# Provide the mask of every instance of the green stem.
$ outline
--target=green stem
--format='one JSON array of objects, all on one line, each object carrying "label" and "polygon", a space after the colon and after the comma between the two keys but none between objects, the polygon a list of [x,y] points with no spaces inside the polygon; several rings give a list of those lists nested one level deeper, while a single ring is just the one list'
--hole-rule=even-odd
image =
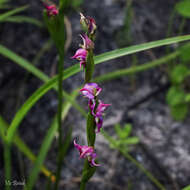
[{"label": "green stem", "polygon": [[80,186],[80,190],[85,190],[86,184],[85,182],[81,182]]},{"label": "green stem", "polygon": [[88,52],[86,64],[85,69],[85,83],[89,83],[91,80],[93,75],[94,69],[94,57],[93,52],[94,51],[90,50]]},{"label": "green stem", "polygon": [[[91,111],[89,107],[89,112],[87,118],[86,130],[87,130],[86,134],[87,136],[88,146],[90,146],[94,147],[96,135],[95,130],[96,127],[95,118],[91,113]],[[85,190],[86,185],[88,181],[93,175],[95,173],[96,167],[93,167],[89,165],[88,159],[86,159],[84,164],[81,181],[80,188],[80,190]],[[88,52],[85,69],[85,83],[87,83],[91,81],[93,75],[94,69],[94,59],[93,50],[89,50]],[[97,104],[97,99],[96,102]]]},{"label": "green stem", "polygon": [[170,15],[168,23],[168,28],[166,33],[166,37],[172,36],[171,35],[172,31],[172,27],[176,13],[175,9],[173,9]]},{"label": "green stem", "polygon": [[87,134],[87,138],[88,146],[90,146],[94,147],[96,136],[95,130],[96,126],[95,119],[93,115],[92,115],[90,111],[89,112],[87,118],[87,123],[86,127],[88,128],[86,130]]},{"label": "green stem", "polygon": [[10,190],[11,188],[11,146],[10,144],[5,142],[4,147],[4,156],[5,172],[5,190]]},{"label": "green stem", "polygon": [[183,32],[186,22],[186,18],[183,18],[181,23],[180,24],[178,33],[179,37]]},{"label": "green stem", "polygon": [[[166,34],[166,36],[167,38],[171,36],[172,32],[172,27],[175,17],[176,13],[175,9],[173,9],[170,15],[168,23],[168,28]],[[168,45],[166,48],[166,54],[170,53],[170,48]]]},{"label": "green stem", "polygon": [[87,182],[88,182],[95,172],[96,171],[96,167],[93,167],[89,164],[88,159],[85,159],[83,171],[82,176],[80,187],[80,190],[85,190],[85,189]]},{"label": "green stem", "polygon": [[130,31],[131,27],[132,19],[133,15],[133,11],[132,6],[133,0],[127,0],[126,3],[125,13],[125,17],[124,24],[125,22],[124,29],[124,33],[127,37],[126,42],[127,44],[131,44],[132,40],[133,40],[132,38],[131,29]]},{"label": "green stem", "polygon": [[57,164],[56,179],[55,186],[55,190],[57,190],[61,174],[62,162],[63,159],[61,158],[63,157],[62,150],[63,143],[62,126],[62,110],[63,100],[62,85],[63,71],[64,57],[63,53],[61,53],[59,54],[58,71],[58,111],[57,115],[58,127],[59,138],[58,136],[58,151]]},{"label": "green stem", "polygon": [[161,190],[166,190],[164,186],[150,173],[147,169],[146,170],[142,164],[141,164],[128,153],[120,148],[117,149],[122,153],[124,157],[130,161],[135,165],[136,165],[136,167],[140,169],[151,181]]}]

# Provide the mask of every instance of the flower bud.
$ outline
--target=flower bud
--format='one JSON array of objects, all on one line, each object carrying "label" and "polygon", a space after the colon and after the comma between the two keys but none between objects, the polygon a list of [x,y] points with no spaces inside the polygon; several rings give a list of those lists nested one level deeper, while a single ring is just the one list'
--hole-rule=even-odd
[{"label": "flower bud", "polygon": [[50,5],[44,4],[45,9],[46,7],[47,15],[50,16],[54,16],[58,15],[59,11],[56,6],[57,5],[52,5],[54,4]]},{"label": "flower bud", "polygon": [[82,28],[82,29],[90,35],[91,35],[91,36],[95,34],[96,28],[97,28],[96,23],[94,19],[88,16],[89,17],[85,17],[81,12],[80,15],[81,17],[80,21]]}]

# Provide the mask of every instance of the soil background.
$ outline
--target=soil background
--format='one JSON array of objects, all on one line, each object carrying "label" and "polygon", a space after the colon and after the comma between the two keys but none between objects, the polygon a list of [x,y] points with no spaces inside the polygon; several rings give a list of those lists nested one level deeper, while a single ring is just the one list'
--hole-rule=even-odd
[{"label": "soil background", "polygon": [[[159,181],[163,183],[167,190],[179,190],[190,183],[190,148],[189,137],[190,133],[189,126],[190,121],[189,117],[182,122],[177,122],[172,119],[165,98],[169,83],[167,75],[164,71],[164,66],[143,72],[131,77],[123,77],[107,82],[101,84],[103,90],[100,96],[105,103],[111,103],[112,105],[107,111],[104,121],[104,128],[110,135],[115,136],[113,128],[115,124],[119,123],[123,125],[126,123],[131,123],[133,127],[133,134],[139,137],[140,141],[139,145],[133,147],[131,154],[150,171],[154,174]],[[80,9],[70,11],[67,16],[72,28],[72,41],[67,51],[66,55],[65,68],[77,63],[70,58],[75,52],[81,42],[79,35],[82,31],[81,30],[79,21],[80,17],[78,13],[80,11],[92,17],[96,20],[98,28],[95,47],[95,55],[121,47],[118,41],[118,36],[123,29],[125,16],[125,0],[103,0],[89,1],[85,0]],[[111,149],[106,141],[101,134],[97,135],[96,149],[99,160],[102,166],[98,168],[96,173],[86,188],[90,190],[116,189],[147,190],[155,190],[157,189],[142,172],[115,150]],[[27,72],[11,61],[0,56],[1,65],[0,74],[0,114],[10,123],[15,113],[28,97],[38,88],[43,84],[40,80]],[[168,26],[169,18],[177,0],[172,0],[168,1],[162,0],[157,1],[143,0],[133,0],[133,17],[131,27],[132,40],[131,44],[137,44],[165,38]],[[0,37],[1,43],[21,56],[32,62],[35,56],[49,38],[47,30],[43,28],[42,29],[30,24],[24,24],[2,23],[0,30]],[[19,132],[22,138],[35,154],[37,154],[46,132],[56,112],[57,106],[57,97],[56,92],[50,91],[31,109],[19,127]],[[79,184],[76,178],[81,176],[83,161],[78,159],[78,153],[71,142],[64,164],[62,171],[62,178],[60,189],[74,190],[79,189]],[[63,125],[64,129],[73,126],[73,139],[77,138],[80,144],[86,144],[85,129],[85,119],[72,107]],[[12,153],[13,169],[13,179],[18,180],[23,180],[22,175],[27,176],[32,168],[32,163],[22,155],[15,148]],[[128,56],[104,63],[96,66],[95,77],[118,69],[130,67],[132,64],[133,56]],[[51,77],[55,72],[57,57],[56,50],[54,46],[44,54],[36,66]],[[34,1],[18,0],[11,4],[17,6],[29,4],[30,8],[22,14],[42,20],[42,13],[43,7],[41,2],[36,0]],[[137,54],[138,64],[142,64],[165,55],[166,49],[163,47]],[[63,82],[63,89],[70,92],[83,83],[83,72],[80,73],[68,79]],[[44,164],[51,170],[55,172],[56,166],[56,159],[57,149],[55,140]],[[41,174],[34,189],[45,189],[46,179]],[[0,175],[3,180],[3,147],[0,143]],[[173,27],[174,29],[172,35],[176,35],[181,21],[181,17],[176,17]],[[80,96],[76,99],[86,109],[87,100]],[[188,34],[189,30],[188,25],[184,29],[184,34]],[[0,181],[0,189],[4,189],[4,181]],[[18,165],[20,159],[22,162],[23,167],[22,171]],[[19,185],[12,188],[15,189],[23,189]],[[170,49],[175,49],[178,45],[173,45]]]}]

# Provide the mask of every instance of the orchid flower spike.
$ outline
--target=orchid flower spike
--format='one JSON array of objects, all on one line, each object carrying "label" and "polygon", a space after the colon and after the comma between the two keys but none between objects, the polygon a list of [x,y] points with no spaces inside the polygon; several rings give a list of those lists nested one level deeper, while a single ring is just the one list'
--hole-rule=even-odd
[{"label": "orchid flower spike", "polygon": [[74,144],[75,148],[77,148],[80,154],[80,157],[78,158],[87,158],[89,162],[92,167],[95,166],[100,166],[100,164],[95,163],[96,155],[95,151],[94,153],[94,148],[91,146],[85,146],[84,144],[84,146],[77,144],[75,140],[74,139]]},{"label": "orchid flower spike", "polygon": [[46,8],[47,14],[49,16],[54,16],[58,15],[59,12],[56,6],[57,5],[51,4],[53,5],[48,5],[44,3],[44,7]]},{"label": "orchid flower spike", "polygon": [[78,49],[73,57],[70,58],[77,59],[79,62],[80,60],[80,69],[83,65],[84,68],[86,64],[87,52],[88,54],[87,50],[81,48],[79,49]]},{"label": "orchid flower spike", "polygon": [[79,36],[81,37],[83,41],[83,45],[81,45],[82,48],[87,50],[92,49],[94,48],[94,44],[92,40],[88,38],[89,37],[85,34],[83,34]]},{"label": "orchid flower spike", "polygon": [[86,83],[82,89],[80,89],[80,90],[85,97],[87,97],[87,98],[92,100],[93,99],[101,92],[102,88],[99,87],[98,84],[94,83],[87,83],[87,85]]}]

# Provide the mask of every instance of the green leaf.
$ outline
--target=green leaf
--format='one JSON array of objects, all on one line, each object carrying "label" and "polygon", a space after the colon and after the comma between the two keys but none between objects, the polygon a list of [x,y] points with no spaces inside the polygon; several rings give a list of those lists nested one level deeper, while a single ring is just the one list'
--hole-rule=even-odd
[{"label": "green leaf", "polygon": [[30,17],[24,16],[12,16],[5,18],[6,19],[0,21],[1,22],[6,22],[21,23],[29,23],[35,25],[39,27],[43,27],[43,23],[36,19]]},{"label": "green leaf", "polygon": [[81,4],[85,1],[83,0],[72,0],[71,2],[71,6],[76,9],[77,8],[81,6]]},{"label": "green leaf", "polygon": [[175,66],[171,73],[171,80],[174,84],[178,84],[182,83],[188,74],[189,73],[189,69],[184,65],[178,65],[176,66]]},{"label": "green leaf", "polygon": [[175,120],[181,121],[184,120],[188,112],[188,105],[186,104],[178,104],[180,105],[172,106],[170,107],[171,111],[171,114]]},{"label": "green leaf", "polygon": [[[32,190],[34,186],[41,168],[46,157],[53,139],[55,135],[55,131],[56,131],[58,127],[57,124],[57,120],[58,119],[54,120],[52,125],[49,129],[44,139],[37,158],[35,162],[31,172],[30,171],[30,175],[28,178],[28,182],[25,187],[26,190]],[[64,157],[69,147],[71,139],[72,129],[73,128],[70,128],[66,137],[64,141],[62,151],[61,153],[64,159]]]},{"label": "green leaf", "polygon": [[190,185],[188,185],[188,186],[182,189],[183,190],[190,190]]},{"label": "green leaf", "polygon": [[190,100],[190,94],[187,94],[185,97],[185,102],[188,102],[189,104]]},{"label": "green leaf", "polygon": [[[36,156],[34,155],[30,149],[22,140],[18,134],[16,134],[14,139],[13,142],[18,149],[31,161],[34,162],[36,160]],[[3,141],[5,141],[5,134],[8,128],[8,124],[0,115],[0,135]],[[52,180],[53,179],[56,177],[44,166],[42,166],[41,170],[44,174],[44,175],[48,177],[52,176]]]},{"label": "green leaf", "polygon": [[175,8],[178,13],[179,14],[184,17],[189,18],[190,18],[190,11],[189,13],[190,7],[190,1],[188,0],[183,0],[185,1],[181,1],[177,3]]},{"label": "green leaf", "polygon": [[41,167],[45,159],[50,146],[55,134],[54,131],[58,130],[57,129],[57,125],[51,125],[54,126],[49,128],[45,137],[42,144],[37,158],[34,164],[34,166],[30,174],[27,185],[26,184],[25,189],[29,190],[32,189],[33,186],[36,180]]},{"label": "green leaf", "polygon": [[[44,139],[34,166],[28,179],[28,182],[25,188],[26,190],[32,189],[33,185],[34,185],[40,170],[49,150],[53,140],[55,136],[55,133],[57,130],[58,129],[57,116],[55,116],[51,125]],[[63,104],[62,119],[63,120],[64,120],[71,106],[70,101],[69,103],[68,101]],[[63,149],[63,155],[66,152],[70,141],[71,135],[71,130],[70,130],[66,139]],[[76,92],[78,91],[74,91],[71,96],[74,99],[78,93]]]},{"label": "green leaf", "polygon": [[125,139],[130,135],[132,128],[132,127],[130,124],[126,124],[122,130],[121,126],[118,124],[117,123],[114,127],[115,130],[117,134],[120,139]]},{"label": "green leaf", "polygon": [[176,59],[179,55],[179,51],[177,51],[168,55],[155,60],[156,61],[151,61],[145,64],[137,66],[133,66],[129,68],[121,69],[99,76],[93,80],[98,83],[100,82],[103,82],[118,78],[140,72],[151,69],[155,67],[159,66],[163,64],[168,64],[173,62],[170,60]]},{"label": "green leaf", "polygon": [[169,90],[167,94],[166,101],[167,99],[167,103],[171,106],[175,106],[178,105],[182,103],[184,103],[185,99],[185,92],[181,88],[176,86],[172,86]]},{"label": "green leaf", "polygon": [[0,15],[0,22],[8,18],[8,17],[23,11],[27,9],[29,7],[27,6],[21,6],[23,7],[16,8],[12,10],[8,11],[7,12]]},{"label": "green leaf", "polygon": [[62,55],[64,55],[65,37],[65,31],[64,16],[63,14],[59,14],[62,12],[59,11],[59,13],[58,15],[57,15],[53,17],[49,17],[46,11],[44,11],[44,19],[49,32],[51,37],[53,40],[58,50],[59,54],[59,56]]},{"label": "green leaf", "polygon": [[119,138],[125,138],[126,136],[126,135],[121,128],[120,124],[116,124],[114,127],[115,131],[117,134]]},{"label": "green leaf", "polygon": [[126,139],[122,139],[120,142],[120,144],[125,144],[130,145],[131,144],[135,144],[139,143],[139,138],[137,137],[129,137]]},{"label": "green leaf", "polygon": [[[33,74],[33,75],[37,77],[41,80],[45,82],[47,82],[51,79],[49,77],[37,68],[34,66],[29,62],[23,58],[19,56],[5,47],[1,45],[0,46],[0,54],[8,58],[22,67]],[[86,113],[77,102],[70,97],[70,95],[63,90],[63,97],[67,100],[71,102],[73,106],[74,107],[84,116],[86,116]],[[67,69],[67,72],[64,71],[64,75],[70,71],[72,71],[78,66],[74,66],[72,70],[72,66],[70,69]],[[55,85],[52,87],[56,90],[57,90],[57,86]],[[57,78],[55,81],[56,82]]]},{"label": "green leaf", "polygon": [[95,64],[101,63],[107,61],[120,57],[127,55],[128,55],[142,51],[143,51],[154,48],[162,46],[169,45],[174,43],[178,43],[183,41],[190,40],[190,35],[186,35],[182,36],[169,38],[163,39],[165,40],[161,40],[145,43],[138,45],[134,45],[126,48],[118,49],[105,53],[102,54],[95,57]]},{"label": "green leaf", "polygon": [[128,123],[129,124],[125,124],[123,131],[126,133],[127,137],[131,134],[132,129],[132,125]]},{"label": "green leaf", "polygon": [[[59,12],[64,13],[67,9],[70,4],[70,0],[60,0],[59,3]],[[79,0],[77,0],[77,1],[78,1]]]},{"label": "green leaf", "polygon": [[189,61],[190,59],[190,44],[189,43],[181,47],[180,48],[180,60],[185,63]]}]

